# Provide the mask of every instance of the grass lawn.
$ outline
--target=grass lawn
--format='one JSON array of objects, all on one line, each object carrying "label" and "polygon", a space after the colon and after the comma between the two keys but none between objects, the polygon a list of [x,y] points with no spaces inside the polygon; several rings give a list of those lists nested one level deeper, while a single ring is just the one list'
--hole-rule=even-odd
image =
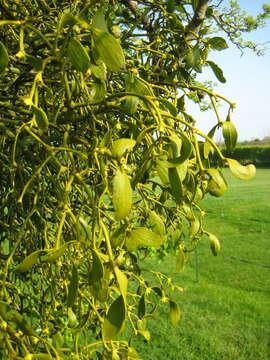
[{"label": "grass lawn", "polygon": [[[184,287],[185,291],[181,293],[175,293],[174,298],[182,308],[182,319],[175,329],[167,322],[168,305],[164,304],[157,313],[154,321],[150,321],[148,327],[152,334],[152,341],[147,345],[139,338],[134,344],[143,359],[148,360],[160,359],[173,360],[270,360],[270,169],[259,169],[255,178],[249,181],[244,181],[233,178],[228,171],[224,172],[229,185],[229,191],[221,198],[207,197],[202,204],[206,209],[205,228],[219,237],[222,248],[220,253],[216,258],[211,254],[207,240],[201,243],[197,251],[197,267],[196,263],[196,254],[192,255],[189,263],[181,273],[175,273],[174,258],[169,258],[159,264],[159,270],[172,276],[175,283]],[[199,271],[196,277],[196,266]],[[156,260],[148,260],[152,263]]]}]

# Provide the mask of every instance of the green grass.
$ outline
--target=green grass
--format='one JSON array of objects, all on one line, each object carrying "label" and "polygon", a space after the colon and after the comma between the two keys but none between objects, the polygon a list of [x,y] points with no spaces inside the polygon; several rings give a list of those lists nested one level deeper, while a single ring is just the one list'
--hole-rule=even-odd
[{"label": "green grass", "polygon": [[[181,273],[175,273],[175,267],[173,258],[168,258],[162,263],[158,265],[159,270],[172,276],[175,283],[184,287],[185,291],[180,293],[174,293],[174,299],[181,305],[182,315],[182,321],[174,328],[167,322],[168,310],[168,305],[164,304],[156,315],[155,320],[150,322],[148,328],[152,333],[152,340],[148,345],[138,338],[134,344],[143,359],[190,360],[270,360],[270,354],[270,174],[270,170],[264,169],[259,169],[255,178],[246,182],[233,178],[227,171],[225,176],[229,184],[229,191],[221,198],[206,197],[202,205],[208,210],[205,219],[205,228],[219,237],[222,247],[220,254],[216,258],[211,255],[207,238],[202,242],[197,251],[197,267],[200,272],[197,280],[196,275],[196,259],[195,254],[190,258],[190,262]],[[150,260],[149,265],[153,264],[155,260]]]}]

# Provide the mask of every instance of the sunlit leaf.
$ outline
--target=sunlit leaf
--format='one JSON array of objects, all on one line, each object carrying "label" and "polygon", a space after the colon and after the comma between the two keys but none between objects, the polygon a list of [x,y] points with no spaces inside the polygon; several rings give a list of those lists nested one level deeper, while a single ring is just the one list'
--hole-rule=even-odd
[{"label": "sunlit leaf", "polygon": [[252,178],[256,175],[256,168],[255,166],[251,164],[247,165],[241,165],[238,161],[233,159],[227,158],[226,160],[228,163],[230,170],[234,176],[240,179],[244,180],[248,180]]},{"label": "sunlit leaf", "polygon": [[162,236],[164,236],[166,233],[166,229],[163,221],[159,215],[154,211],[149,211],[149,222],[152,230],[158,234]]},{"label": "sunlit leaf", "polygon": [[139,227],[134,229],[129,232],[126,238],[126,246],[129,251],[131,251],[135,250],[140,247],[154,247],[158,248],[159,247],[164,243],[165,239],[165,238],[152,231],[145,227]]},{"label": "sunlit leaf", "polygon": [[237,141],[238,136],[236,128],[234,124],[230,121],[226,121],[221,124],[223,133],[223,135],[227,151],[230,153],[231,153],[234,151]]},{"label": "sunlit leaf", "polygon": [[118,72],[125,67],[125,59],[123,51],[120,43],[116,40],[114,36],[109,33],[93,27],[93,33],[94,47],[102,61],[105,63],[109,70],[116,72]]},{"label": "sunlit leaf", "polygon": [[125,172],[119,169],[117,169],[115,175],[113,179],[113,194],[112,196],[113,206],[115,210],[115,215],[117,220],[120,220],[124,218],[130,213],[132,202],[132,189],[131,187],[129,178]]},{"label": "sunlit leaf", "polygon": [[211,48],[219,51],[223,50],[228,48],[228,47],[227,43],[225,39],[221,37],[213,37],[209,39],[208,40],[208,44],[210,44]]},{"label": "sunlit leaf", "polygon": [[120,139],[113,141],[112,146],[112,151],[111,149],[112,155],[112,156],[118,159],[122,159],[120,158],[128,151],[132,150],[136,143],[137,142],[133,139],[129,138],[120,138]]},{"label": "sunlit leaf", "polygon": [[227,183],[224,177],[220,171],[216,169],[208,169],[207,172],[210,176],[211,177],[208,183],[207,190],[211,195],[218,197],[222,196],[227,190],[228,186],[227,187]]}]

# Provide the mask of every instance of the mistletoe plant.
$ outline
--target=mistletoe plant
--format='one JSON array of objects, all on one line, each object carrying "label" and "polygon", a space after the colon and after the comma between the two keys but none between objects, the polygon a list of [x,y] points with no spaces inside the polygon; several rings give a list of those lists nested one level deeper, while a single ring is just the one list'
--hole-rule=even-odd
[{"label": "mistletoe plant", "polygon": [[[222,128],[227,150],[233,152],[237,139],[236,129],[230,118],[234,103],[196,81],[196,74],[210,66],[219,81],[226,82],[222,70],[208,58],[212,50],[220,51],[228,47],[225,39],[212,33],[216,28],[223,29],[238,47],[257,47],[253,44],[240,42],[239,33],[252,30],[269,14],[268,6],[257,19],[243,15],[234,3],[220,15],[214,1],[201,0],[167,1],[108,1],[52,0],[18,1],[0,0],[0,162],[1,166],[0,211],[0,351],[1,359],[139,359],[131,342],[135,335],[151,341],[146,319],[153,316],[159,303],[167,303],[170,322],[175,325],[180,317],[179,307],[170,297],[173,290],[177,288],[167,276],[155,270],[144,270],[141,265],[143,258],[149,254],[164,255],[167,248],[174,252],[179,272],[202,237],[208,238],[213,254],[217,256],[220,246],[217,237],[203,227],[203,210],[199,205],[206,193],[219,197],[228,189],[221,171],[227,165],[233,174],[242,179],[248,179],[255,175],[254,165],[242,166],[235,160],[224,157],[213,139],[216,129]],[[217,122],[207,136],[196,127],[196,121],[185,111],[185,99],[190,97],[196,102],[207,99],[216,114]],[[228,115],[225,121],[220,118],[217,104],[221,101],[228,105]],[[214,164],[211,160],[213,153],[219,160]]]}]

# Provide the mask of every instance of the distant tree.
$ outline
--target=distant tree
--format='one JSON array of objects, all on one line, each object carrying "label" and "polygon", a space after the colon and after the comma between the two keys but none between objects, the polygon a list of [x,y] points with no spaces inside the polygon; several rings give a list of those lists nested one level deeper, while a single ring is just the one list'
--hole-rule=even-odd
[{"label": "distant tree", "polygon": [[[242,12],[234,0],[227,9],[221,8],[223,1],[192,0],[176,1],[82,1],[54,0],[16,1],[0,0],[0,211],[0,359],[139,359],[132,345],[132,336],[139,335],[150,341],[150,333],[147,329],[147,319],[153,316],[159,302],[168,304],[169,319],[174,326],[180,318],[180,308],[169,296],[176,287],[169,278],[154,268],[146,275],[140,261],[150,254],[162,257],[170,252],[176,255],[176,267],[179,272],[203,236],[208,238],[213,254],[217,256],[220,246],[217,237],[206,230],[203,224],[204,210],[198,205],[207,193],[220,197],[228,188],[220,169],[227,165],[238,178],[247,179],[256,174],[253,165],[244,167],[235,160],[224,157],[213,139],[216,128],[222,128],[227,151],[233,151],[237,140],[236,128],[229,117],[235,104],[206,85],[198,83],[195,76],[209,66],[219,81],[226,81],[221,68],[211,60],[211,53],[228,48],[226,40],[218,32],[222,31],[239,49],[250,48],[260,54],[262,50],[256,44],[242,40],[241,35],[261,26],[270,13],[270,7],[264,4],[262,14],[254,18]],[[185,101],[189,97],[199,104],[207,99],[216,113],[217,123],[207,136],[197,129],[195,120],[186,112]],[[220,100],[228,105],[227,121],[221,119],[216,105]],[[217,169],[211,164],[211,153],[218,153],[219,161]],[[125,323],[127,330],[119,339]]]}]

